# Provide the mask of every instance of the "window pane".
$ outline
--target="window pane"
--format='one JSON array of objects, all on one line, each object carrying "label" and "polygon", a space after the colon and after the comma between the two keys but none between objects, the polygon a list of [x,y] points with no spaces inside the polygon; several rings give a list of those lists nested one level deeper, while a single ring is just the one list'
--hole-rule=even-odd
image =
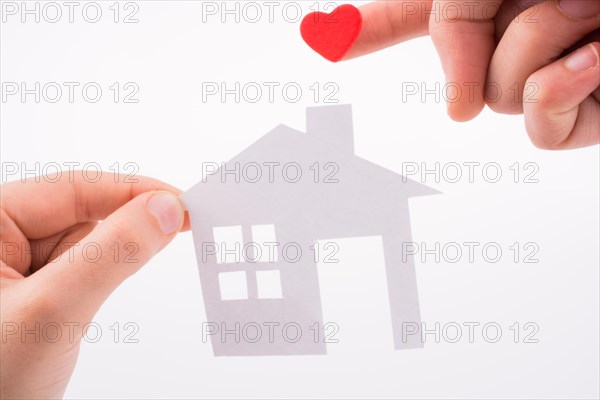
[{"label": "window pane", "polygon": [[243,241],[242,226],[235,226],[213,227],[213,236],[215,244],[217,247],[217,263],[236,263],[245,262],[241,254],[244,245]]},{"label": "window pane", "polygon": [[258,294],[258,298],[283,298],[281,285],[280,270],[270,270],[268,271],[257,271],[256,274]]},{"label": "window pane", "polygon": [[223,272],[218,274],[220,291],[222,300],[229,300],[248,299],[248,292],[246,276],[246,271],[236,271],[234,272]]},{"label": "window pane", "polygon": [[260,254],[251,258],[257,262],[278,262],[278,247],[276,243],[277,241],[275,232],[275,228],[273,224],[267,224],[265,225],[252,225],[251,229],[252,231],[252,241],[260,250]]}]

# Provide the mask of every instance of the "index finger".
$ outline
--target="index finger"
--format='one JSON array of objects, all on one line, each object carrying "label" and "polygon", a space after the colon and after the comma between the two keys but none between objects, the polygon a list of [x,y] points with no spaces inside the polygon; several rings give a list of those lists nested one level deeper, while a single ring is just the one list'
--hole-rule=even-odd
[{"label": "index finger", "polygon": [[343,60],[359,57],[414,38],[427,35],[428,31],[429,17],[432,0],[381,0],[358,7],[363,21],[363,27],[354,44],[344,56]]},{"label": "index finger", "polygon": [[155,190],[164,190],[179,194],[180,190],[170,185],[151,178],[139,176],[132,178],[125,175],[103,172],[99,179],[90,180],[80,171],[70,171],[70,173],[28,179],[23,182],[19,181],[2,184],[0,192],[0,207],[28,239],[40,239],[62,231],[74,225],[85,222],[102,220],[133,198],[142,193]]}]

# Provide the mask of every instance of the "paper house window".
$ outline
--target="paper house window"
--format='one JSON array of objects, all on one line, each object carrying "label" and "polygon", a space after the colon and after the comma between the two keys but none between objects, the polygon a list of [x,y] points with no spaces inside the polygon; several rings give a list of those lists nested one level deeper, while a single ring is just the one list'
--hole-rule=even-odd
[{"label": "paper house window", "polygon": [[[252,225],[249,231],[251,237],[249,241],[244,242],[244,230],[242,226],[225,226],[213,228],[213,239],[217,247],[216,256],[217,264],[238,264],[242,270],[229,272],[220,272],[218,276],[222,300],[242,300],[254,297],[261,299],[272,299],[283,298],[280,273],[279,269],[258,269],[257,265],[272,264],[278,262],[278,246],[275,231],[275,226],[270,224]],[[250,278],[245,274],[254,274]]]},{"label": "paper house window", "polygon": [[251,225],[251,240],[245,244],[241,225],[233,226],[213,227],[213,234],[214,242],[217,247],[216,262],[219,264],[230,263],[253,262],[266,262],[273,263],[278,261],[278,245],[276,241],[275,228],[272,224],[265,225]]},{"label": "paper house window", "polygon": [[242,261],[241,252],[244,244],[243,241],[242,227],[238,225],[239,226],[235,226],[213,227],[213,236],[215,244],[217,248],[216,260],[218,264],[227,263],[238,263]]},{"label": "paper house window", "polygon": [[246,271],[235,271],[233,272],[223,272],[218,274],[222,301],[223,300],[239,300],[248,299],[248,288],[246,276]]},{"label": "paper house window", "polygon": [[255,261],[260,262],[277,262],[278,260],[275,230],[274,225],[252,225],[251,229],[252,237],[252,241],[260,250],[260,254],[254,257]]}]

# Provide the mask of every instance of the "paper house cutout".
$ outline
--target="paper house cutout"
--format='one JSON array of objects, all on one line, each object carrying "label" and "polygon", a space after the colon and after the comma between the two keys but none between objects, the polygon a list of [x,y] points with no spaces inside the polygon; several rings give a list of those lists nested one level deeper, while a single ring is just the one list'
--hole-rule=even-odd
[{"label": "paper house cutout", "polygon": [[[326,354],[326,344],[315,340],[310,327],[324,327],[315,254],[308,249],[317,241],[366,236],[382,236],[395,349],[423,347],[419,336],[414,334],[402,339],[403,323],[421,323],[413,258],[402,256],[402,242],[411,242],[408,201],[410,197],[437,194],[435,190],[354,155],[352,116],[350,104],[307,108],[307,134],[281,124],[228,162],[213,170],[181,197],[190,215],[203,295],[209,327],[208,332],[215,356]],[[298,247],[303,255],[297,260],[294,253]]]}]

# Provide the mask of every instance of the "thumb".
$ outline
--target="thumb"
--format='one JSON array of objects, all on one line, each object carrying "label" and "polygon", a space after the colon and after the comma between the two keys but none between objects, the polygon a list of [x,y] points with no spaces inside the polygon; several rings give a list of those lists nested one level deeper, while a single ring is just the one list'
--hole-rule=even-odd
[{"label": "thumb", "polygon": [[184,221],[184,208],[176,195],[165,191],[156,191],[139,195],[118,209],[96,226],[92,232],[58,257],[54,265],[49,265],[31,276],[38,282],[33,283],[37,292],[44,292],[41,297],[51,304],[53,314],[68,318],[79,320],[91,319],[101,305],[116,287],[138,270],[171,241],[182,228]]},{"label": "thumb", "polygon": [[600,104],[593,94],[600,86],[600,42],[593,42],[535,72],[527,81],[536,91],[534,98],[524,99],[523,103],[526,128],[533,143],[538,147],[544,149],[561,149],[574,148],[598,144],[600,140]]}]

